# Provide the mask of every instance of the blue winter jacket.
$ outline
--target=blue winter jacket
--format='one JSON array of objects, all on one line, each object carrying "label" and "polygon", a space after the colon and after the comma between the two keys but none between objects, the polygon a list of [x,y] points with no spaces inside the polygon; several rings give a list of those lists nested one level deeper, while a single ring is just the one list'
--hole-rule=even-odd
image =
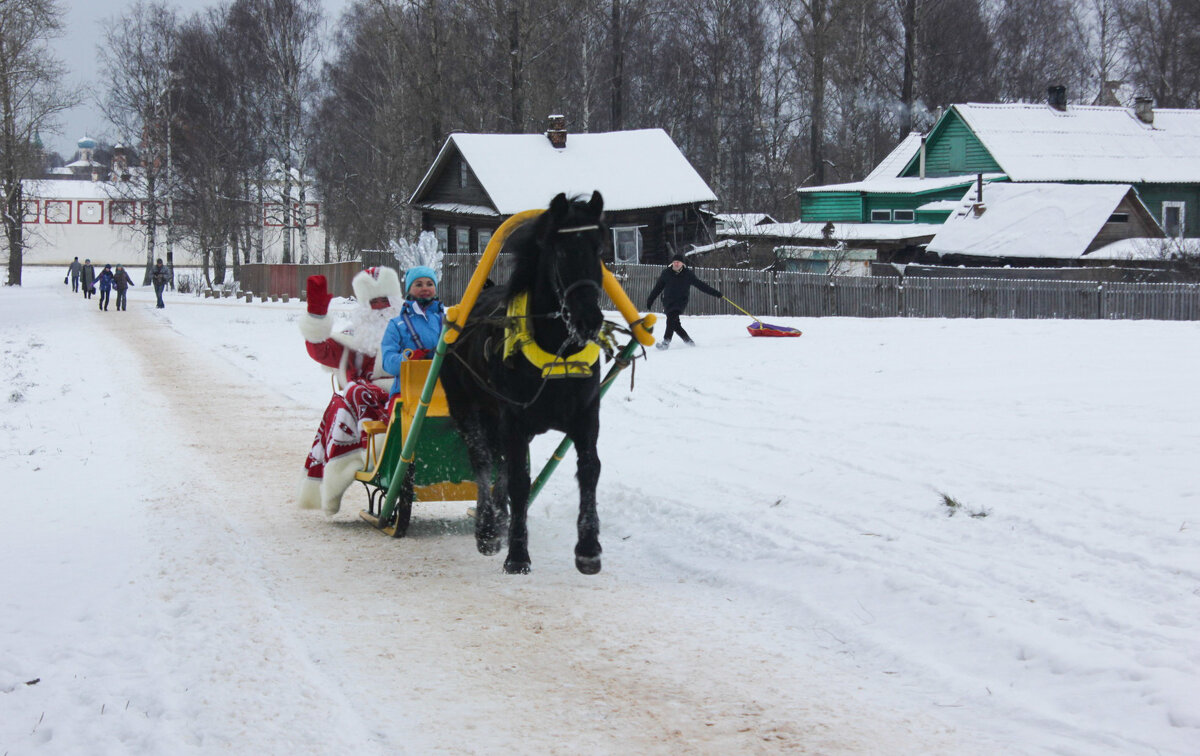
[{"label": "blue winter jacket", "polygon": [[[401,363],[407,358],[410,350],[426,349],[431,351],[436,348],[441,332],[444,311],[442,303],[436,299],[421,313],[417,312],[414,301],[409,300],[404,303],[401,309],[401,314],[390,321],[383,337],[380,350],[383,370],[398,378],[392,383],[391,396],[401,393],[399,376]],[[404,315],[408,316],[407,323]]]},{"label": "blue winter jacket", "polygon": [[103,270],[96,279],[96,283],[99,287],[101,291],[109,291],[113,285],[115,277],[111,270]]}]

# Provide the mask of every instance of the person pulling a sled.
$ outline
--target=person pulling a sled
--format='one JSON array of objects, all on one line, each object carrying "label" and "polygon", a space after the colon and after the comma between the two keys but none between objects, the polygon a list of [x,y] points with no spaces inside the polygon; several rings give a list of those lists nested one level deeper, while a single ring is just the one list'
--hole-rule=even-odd
[{"label": "person pulling a sled", "polygon": [[[430,359],[440,337],[444,313],[443,305],[437,298],[437,273],[429,266],[413,266],[406,272],[405,281],[406,300],[401,307],[399,314],[390,321],[384,334],[380,348],[384,370],[398,377],[402,362],[409,359]],[[396,401],[400,391],[400,380],[395,380],[391,388],[389,407]]]},{"label": "person pulling a sled", "polygon": [[668,349],[674,334],[678,333],[684,342],[690,346],[695,346],[694,342],[681,325],[680,318],[687,306],[691,287],[695,287],[701,291],[717,298],[723,297],[721,292],[698,278],[687,265],[682,254],[675,254],[670,264],[663,270],[648,297],[646,309],[651,310],[654,301],[661,292],[663,309],[667,317],[667,327],[663,338],[656,346],[660,349]]}]

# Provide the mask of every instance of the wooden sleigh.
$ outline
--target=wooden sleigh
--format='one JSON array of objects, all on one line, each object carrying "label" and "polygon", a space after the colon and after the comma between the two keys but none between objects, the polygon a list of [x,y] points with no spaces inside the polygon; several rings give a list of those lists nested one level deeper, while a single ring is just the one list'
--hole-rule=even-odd
[{"label": "wooden sleigh", "polygon": [[[434,388],[415,448],[406,471],[412,479],[408,484],[401,484],[393,510],[384,523],[381,518],[385,498],[397,475],[406,439],[411,435],[419,402],[414,399],[397,401],[387,422],[367,421],[363,424],[369,438],[366,468],[355,475],[368,491],[368,509],[362,516],[392,537],[403,537],[409,525],[413,503],[417,501],[475,501],[477,491],[465,444],[457,432],[450,417],[445,395],[439,381]],[[420,397],[429,375],[433,360],[406,360],[400,366],[401,397]]]}]

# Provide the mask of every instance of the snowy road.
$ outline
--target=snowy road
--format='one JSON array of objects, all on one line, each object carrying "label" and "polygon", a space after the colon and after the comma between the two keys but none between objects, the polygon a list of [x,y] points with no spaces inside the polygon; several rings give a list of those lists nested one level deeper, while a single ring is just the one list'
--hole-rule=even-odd
[{"label": "snowy road", "polygon": [[[600,491],[604,573],[586,578],[573,568],[574,488],[570,457],[530,512],[532,575],[504,576],[498,558],[478,555],[462,504],[417,505],[407,539],[388,540],[356,518],[365,496],[353,491],[337,518],[294,509],[293,492],[329,387],[295,333],[296,306],[173,298],[163,312],[139,289],[126,313],[105,312],[47,282],[0,296],[4,378],[12,388],[3,412],[3,477],[11,495],[0,512],[0,753],[593,753],[1186,754],[1200,750],[1197,492],[1187,471],[1200,438],[1200,413],[1188,387],[1200,367],[1197,324],[809,320],[804,338],[766,344],[745,337],[740,318],[688,319],[701,348],[656,353],[605,400]],[[963,512],[948,518],[941,492],[960,500]]]},{"label": "snowy road", "polygon": [[[185,340],[157,320],[142,316],[121,328],[121,338],[133,347],[150,390],[162,396],[189,457],[185,468],[196,472],[155,511],[162,520],[161,560],[198,564],[211,569],[171,571],[165,587],[175,606],[203,623],[189,634],[202,648],[176,648],[171,655],[222,656],[224,669],[239,670],[223,683],[275,697],[282,688],[287,718],[336,711],[343,728],[317,723],[311,739],[328,751],[330,728],[349,745],[428,752],[521,751],[534,753],[661,752],[877,751],[880,743],[905,744],[910,752],[963,752],[940,724],[864,697],[852,671],[814,657],[783,653],[727,631],[757,620],[730,602],[728,591],[647,582],[635,574],[578,575],[570,565],[570,543],[536,544],[537,573],[529,579],[502,575],[498,560],[477,555],[463,504],[442,505],[434,519],[419,514],[404,542],[381,537],[354,516],[363,499],[357,489],[347,496],[348,509],[331,524],[318,514],[293,511],[281,493],[295,489],[298,453],[311,439],[313,414],[307,407],[290,406],[263,386],[238,380],[221,360],[196,359]],[[222,408],[232,405],[248,411],[230,416]],[[214,721],[204,731],[222,731]]]}]

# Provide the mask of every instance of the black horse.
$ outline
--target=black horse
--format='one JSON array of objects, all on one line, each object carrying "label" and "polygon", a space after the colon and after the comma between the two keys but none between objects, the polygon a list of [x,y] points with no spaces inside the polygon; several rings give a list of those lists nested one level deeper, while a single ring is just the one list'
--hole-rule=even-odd
[{"label": "black horse", "polygon": [[[567,434],[577,450],[577,477],[580,493],[575,566],[584,574],[596,574],[601,568],[598,515],[595,495],[601,464],[597,451],[599,424],[599,362],[589,365],[604,318],[599,304],[602,281],[601,253],[608,235],[602,218],[603,198],[596,191],[588,201],[557,195],[548,210],[512,233],[503,250],[515,254],[515,265],[508,285],[484,289],[458,340],[450,347],[440,375],[452,416],[467,445],[478,486],[476,538],[480,553],[497,554],[506,525],[508,530],[508,553],[503,567],[510,575],[530,571],[526,517],[531,485],[528,464],[529,443],[534,436],[553,429]],[[558,358],[558,366],[542,364],[550,357]],[[510,328],[524,324],[528,331],[515,333]],[[522,299],[528,303],[524,315],[518,310]]]}]

